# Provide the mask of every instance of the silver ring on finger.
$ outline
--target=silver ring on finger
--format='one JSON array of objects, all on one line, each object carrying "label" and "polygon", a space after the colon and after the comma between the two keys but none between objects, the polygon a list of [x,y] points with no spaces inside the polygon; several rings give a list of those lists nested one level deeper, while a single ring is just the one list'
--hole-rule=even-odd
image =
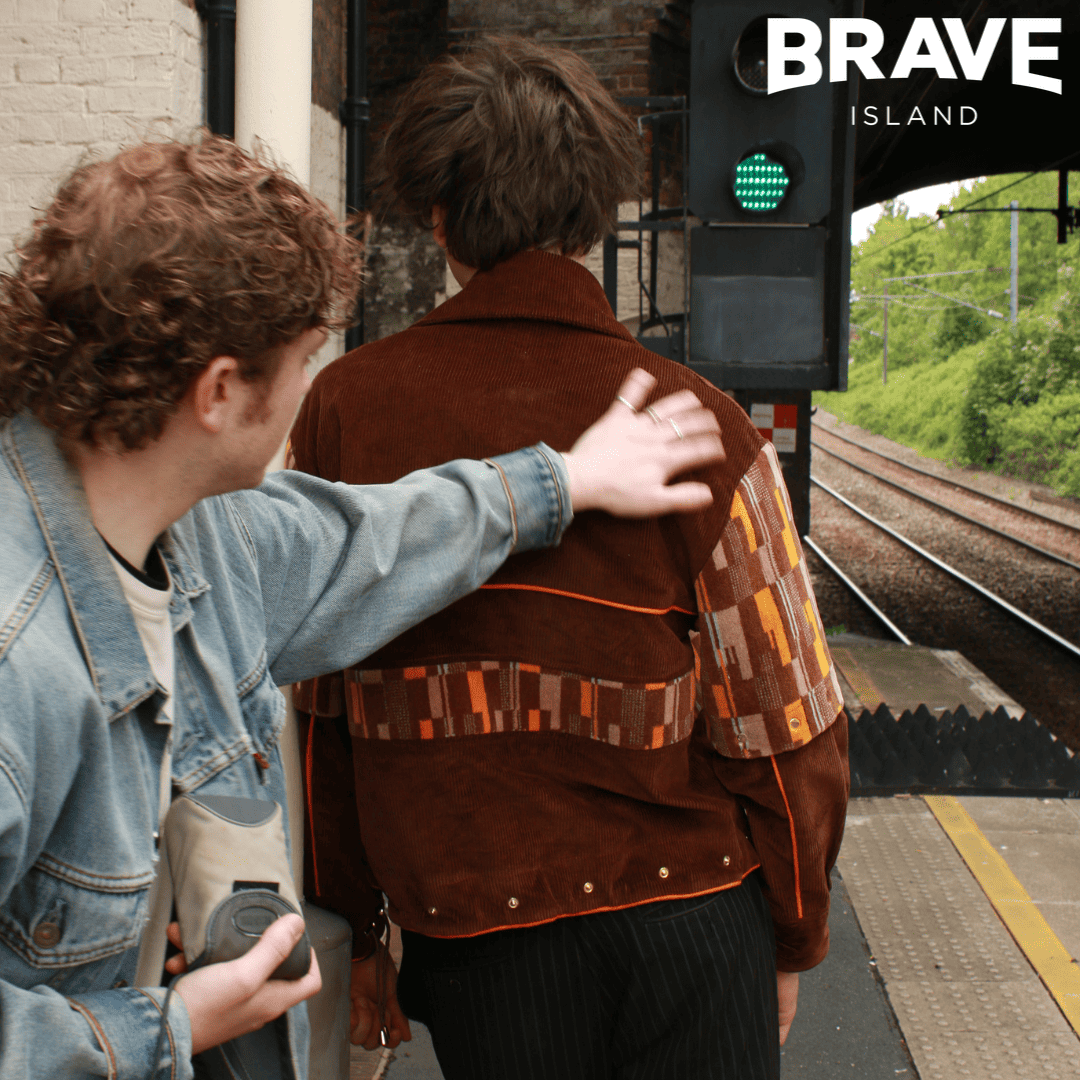
[{"label": "silver ring on finger", "polygon": [[648,406],[645,411],[652,419],[655,424],[662,424],[663,420],[652,406]]},{"label": "silver ring on finger", "polygon": [[677,436],[681,440],[685,438],[684,434],[679,427],[676,422],[674,418],[668,418],[668,421],[671,425]]},{"label": "silver ring on finger", "polygon": [[630,402],[621,395],[616,395],[616,401],[621,403],[627,407],[631,412],[631,413],[636,415],[638,411]]}]

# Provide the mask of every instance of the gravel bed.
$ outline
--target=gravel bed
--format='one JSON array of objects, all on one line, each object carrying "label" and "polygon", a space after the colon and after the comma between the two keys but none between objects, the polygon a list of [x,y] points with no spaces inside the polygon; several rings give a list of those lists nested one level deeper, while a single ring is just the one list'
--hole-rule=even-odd
[{"label": "gravel bed", "polygon": [[[1016,480],[971,467],[951,466],[936,459],[923,457],[917,451],[854,425],[846,423],[819,407],[815,413],[813,433],[832,431],[932,473],[943,480],[973,488],[1013,501],[1022,508],[1029,508],[1039,514],[1073,528],[1080,528],[1080,500],[1068,499],[1048,503],[1032,497],[1034,493],[1052,496],[1052,490],[1045,485]],[[830,448],[842,453],[852,452],[853,460],[891,476],[885,469],[895,467],[873,455],[857,456],[858,452],[845,443],[824,439]],[[994,505],[963,492],[965,500],[975,498],[975,504],[981,506]],[[1009,515],[1005,508],[999,508],[1011,520],[1027,520],[1027,515]],[[906,480],[914,476],[908,470],[899,470]],[[933,485],[933,481],[920,477],[918,481]],[[1001,527],[996,520],[987,519],[989,523]]]},{"label": "gravel bed", "polygon": [[[827,636],[838,633],[851,633],[882,640],[896,640],[893,636],[868,610],[812,550],[805,547],[804,551],[813,588]],[[815,531],[812,535],[817,541],[819,533]]]},{"label": "gravel bed", "polygon": [[[1076,562],[1080,563],[1080,531],[1068,524],[1038,519],[1023,511],[1023,500],[1015,510],[983,498],[950,482],[951,477],[944,476],[939,480],[923,476],[831,437],[828,431],[815,427],[814,435],[824,448],[901,485],[907,489],[926,496],[979,521]],[[835,465],[837,459],[815,447],[813,453],[816,467],[823,467],[828,461]],[[863,474],[868,484],[879,486],[873,479]],[[849,475],[859,475],[856,470],[843,470]],[[964,470],[950,470],[955,473]]]},{"label": "gravel bed", "polygon": [[854,502],[855,504],[1070,641],[1080,644],[1080,571],[1052,561],[896,490],[816,450],[812,456],[812,473]]},{"label": "gravel bed", "polygon": [[[916,643],[959,651],[1070,746],[1080,752],[1080,663],[883,533],[815,486],[811,490],[811,535],[843,569]],[[1069,639],[1075,639],[1080,625],[1080,573],[1048,561],[885,486],[820,453],[813,460],[813,473],[869,512]],[[826,629],[843,623],[856,632],[888,637],[881,627],[861,627],[851,612],[855,602],[813,555],[807,555]]]}]

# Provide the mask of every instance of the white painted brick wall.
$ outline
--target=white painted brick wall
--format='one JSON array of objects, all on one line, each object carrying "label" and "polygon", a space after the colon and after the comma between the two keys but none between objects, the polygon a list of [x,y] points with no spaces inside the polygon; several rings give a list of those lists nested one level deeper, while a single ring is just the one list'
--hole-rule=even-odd
[{"label": "white painted brick wall", "polygon": [[201,25],[196,13],[180,0],[0,0],[0,260],[11,252],[16,238],[26,234],[36,209],[46,206],[61,179],[87,155],[109,157],[121,146],[155,135],[186,135],[204,122]]}]

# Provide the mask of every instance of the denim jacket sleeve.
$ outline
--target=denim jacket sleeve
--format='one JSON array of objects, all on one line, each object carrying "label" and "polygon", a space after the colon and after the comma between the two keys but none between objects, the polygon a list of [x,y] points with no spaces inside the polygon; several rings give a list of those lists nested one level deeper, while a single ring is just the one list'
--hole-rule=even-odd
[{"label": "denim jacket sleeve", "polygon": [[460,460],[409,475],[390,485],[358,486],[333,483],[290,470],[272,475],[256,490],[227,496],[240,521],[254,560],[266,618],[267,658],[275,682],[280,685],[350,666],[415,624],[480,586],[511,553],[557,544],[572,518],[566,469],[561,456],[542,444],[483,462]]},{"label": "denim jacket sleeve", "polygon": [[[151,1063],[161,1028],[161,1004],[166,990],[126,988],[66,996],[45,984],[28,989],[0,979],[0,1073],[4,1078],[32,1080],[41,1077],[88,1078],[106,1077],[110,1080],[141,1080],[152,1075]],[[0,753],[0,895],[8,896],[14,884],[8,876],[20,863],[27,840],[28,813],[13,760]],[[190,1080],[192,1075],[190,1026],[187,1011],[178,995],[172,994],[159,1076],[175,1080]]]}]

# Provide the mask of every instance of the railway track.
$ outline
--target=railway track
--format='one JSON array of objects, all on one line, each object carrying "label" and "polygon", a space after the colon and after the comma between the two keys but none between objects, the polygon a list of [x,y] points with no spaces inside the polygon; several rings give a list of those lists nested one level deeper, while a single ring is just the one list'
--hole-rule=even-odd
[{"label": "railway track", "polygon": [[[818,478],[811,476],[811,482],[877,528],[983,597],[1003,611],[1020,621],[1043,638],[1080,661],[1080,647],[1025,613],[991,590],[986,588],[891,527],[878,520]],[[860,600],[869,605],[893,633],[901,639],[905,637],[865,594],[860,594]],[[827,554],[814,545],[821,557],[828,558]]]},{"label": "railway track", "polygon": [[[985,502],[999,506],[1016,515],[1058,531],[1073,542],[1080,541],[1080,528],[1036,509],[958,481],[954,478],[945,478],[930,470],[919,467],[894,456],[828,429],[823,424],[813,423],[811,427],[814,431],[853,447],[859,451],[877,457],[906,472],[927,478],[941,487],[956,489]],[[811,439],[813,445],[857,468],[889,483],[894,482],[855,463],[816,441]]]},{"label": "railway track", "polygon": [[[966,514],[952,506],[910,488],[899,482],[856,463],[812,439],[811,443],[815,448],[842,462],[847,466],[901,491],[907,496],[921,501],[953,516],[970,523],[988,532],[1029,550],[1051,561],[1060,563],[1080,572],[1080,563],[1002,529],[997,528],[984,521]],[[1022,507],[1017,507],[1007,501],[992,495],[986,495],[991,500],[1008,506],[1010,510],[1019,510],[1025,513],[1032,513],[1043,521],[1050,521],[1062,528],[1072,530],[1080,540],[1080,530]],[[932,477],[943,485],[952,483],[924,470],[909,465],[887,455],[879,454],[893,463],[923,475]],[[859,446],[846,438],[828,433],[834,437]],[[962,485],[955,485],[972,492],[976,490]],[[861,446],[859,447],[869,453],[879,453]],[[980,496],[986,493],[974,492]]]},{"label": "railway track", "polygon": [[[900,532],[860,507],[816,476],[811,481],[836,509],[816,506],[814,518],[828,522],[827,538],[817,535],[806,539],[807,546],[897,640],[958,650],[1074,749],[1080,749],[1080,647]],[[863,556],[852,565],[850,554],[854,547]]]},{"label": "railway track", "polygon": [[[1077,645],[1080,641],[1080,529],[996,497],[972,497],[971,489],[925,471],[817,426],[817,433],[835,442],[826,446],[819,437],[814,439],[815,473],[869,513],[904,530],[909,537],[1043,625]],[[864,451],[883,460],[884,473],[852,458]],[[843,452],[846,443],[852,446],[851,456]],[[916,473],[931,477],[928,482]]]}]

